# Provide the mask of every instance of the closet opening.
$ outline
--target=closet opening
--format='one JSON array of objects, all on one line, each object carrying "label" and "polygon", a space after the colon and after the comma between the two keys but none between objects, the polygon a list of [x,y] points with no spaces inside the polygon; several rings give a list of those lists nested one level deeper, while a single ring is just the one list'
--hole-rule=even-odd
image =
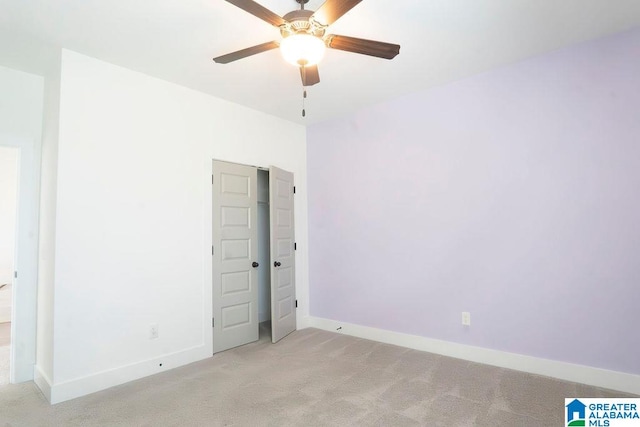
[{"label": "closet opening", "polygon": [[258,250],[258,306],[259,340],[271,341],[271,289],[270,254],[270,229],[269,188],[269,171],[266,169],[257,169],[257,176],[258,198],[257,202]]},{"label": "closet opening", "polygon": [[212,191],[212,246],[213,267],[212,302],[213,354],[259,340],[270,340],[275,343],[296,329],[295,258],[294,196],[295,190],[293,173],[270,165],[269,169],[213,160]]}]

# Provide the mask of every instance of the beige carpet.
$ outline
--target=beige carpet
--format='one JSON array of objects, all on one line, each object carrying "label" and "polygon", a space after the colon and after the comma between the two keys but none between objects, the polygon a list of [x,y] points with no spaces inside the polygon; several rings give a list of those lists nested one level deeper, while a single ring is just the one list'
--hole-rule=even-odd
[{"label": "beige carpet", "polygon": [[296,331],[274,346],[266,339],[216,355],[210,359],[57,405],[50,406],[32,383],[0,387],[0,426],[415,426],[559,426],[563,424],[564,397],[612,397],[624,394],[538,376],[481,365],[313,329]]}]

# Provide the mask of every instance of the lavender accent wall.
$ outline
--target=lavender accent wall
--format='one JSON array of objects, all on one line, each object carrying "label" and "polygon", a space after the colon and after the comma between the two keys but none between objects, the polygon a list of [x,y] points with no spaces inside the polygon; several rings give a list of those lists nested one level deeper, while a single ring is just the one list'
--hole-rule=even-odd
[{"label": "lavender accent wall", "polygon": [[[311,315],[443,340],[640,375],[640,125],[640,29],[569,48],[362,110],[351,116],[317,124],[308,128],[308,158]],[[471,328],[461,326],[461,311],[471,311]]]}]

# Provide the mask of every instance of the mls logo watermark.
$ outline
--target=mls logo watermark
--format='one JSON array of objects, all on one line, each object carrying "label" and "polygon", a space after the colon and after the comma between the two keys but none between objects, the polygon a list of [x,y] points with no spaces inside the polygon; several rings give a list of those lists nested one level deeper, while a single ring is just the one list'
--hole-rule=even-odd
[{"label": "mls logo watermark", "polygon": [[609,427],[628,427],[633,426],[640,427],[640,398],[565,398],[565,426],[569,427],[580,426]]}]

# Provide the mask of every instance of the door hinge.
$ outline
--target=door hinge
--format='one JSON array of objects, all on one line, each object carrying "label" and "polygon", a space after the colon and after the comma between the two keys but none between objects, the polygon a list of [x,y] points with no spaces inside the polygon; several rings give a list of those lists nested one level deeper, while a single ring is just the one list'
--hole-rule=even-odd
[{"label": "door hinge", "polygon": [[215,318],[212,318],[212,327],[215,327]]},{"label": "door hinge", "polygon": [[14,271],[14,278],[17,278],[18,276],[18,272],[16,271]]},{"label": "door hinge", "polygon": [[293,191],[294,195],[296,192],[296,188],[297,187],[293,186]]},{"label": "door hinge", "polygon": [[214,175],[212,175],[212,178],[211,183],[214,184]]},{"label": "door hinge", "polygon": [[298,302],[299,301],[295,300],[295,305],[296,309],[298,306]]},{"label": "door hinge", "polygon": [[214,255],[214,246],[212,246],[212,255]]}]

